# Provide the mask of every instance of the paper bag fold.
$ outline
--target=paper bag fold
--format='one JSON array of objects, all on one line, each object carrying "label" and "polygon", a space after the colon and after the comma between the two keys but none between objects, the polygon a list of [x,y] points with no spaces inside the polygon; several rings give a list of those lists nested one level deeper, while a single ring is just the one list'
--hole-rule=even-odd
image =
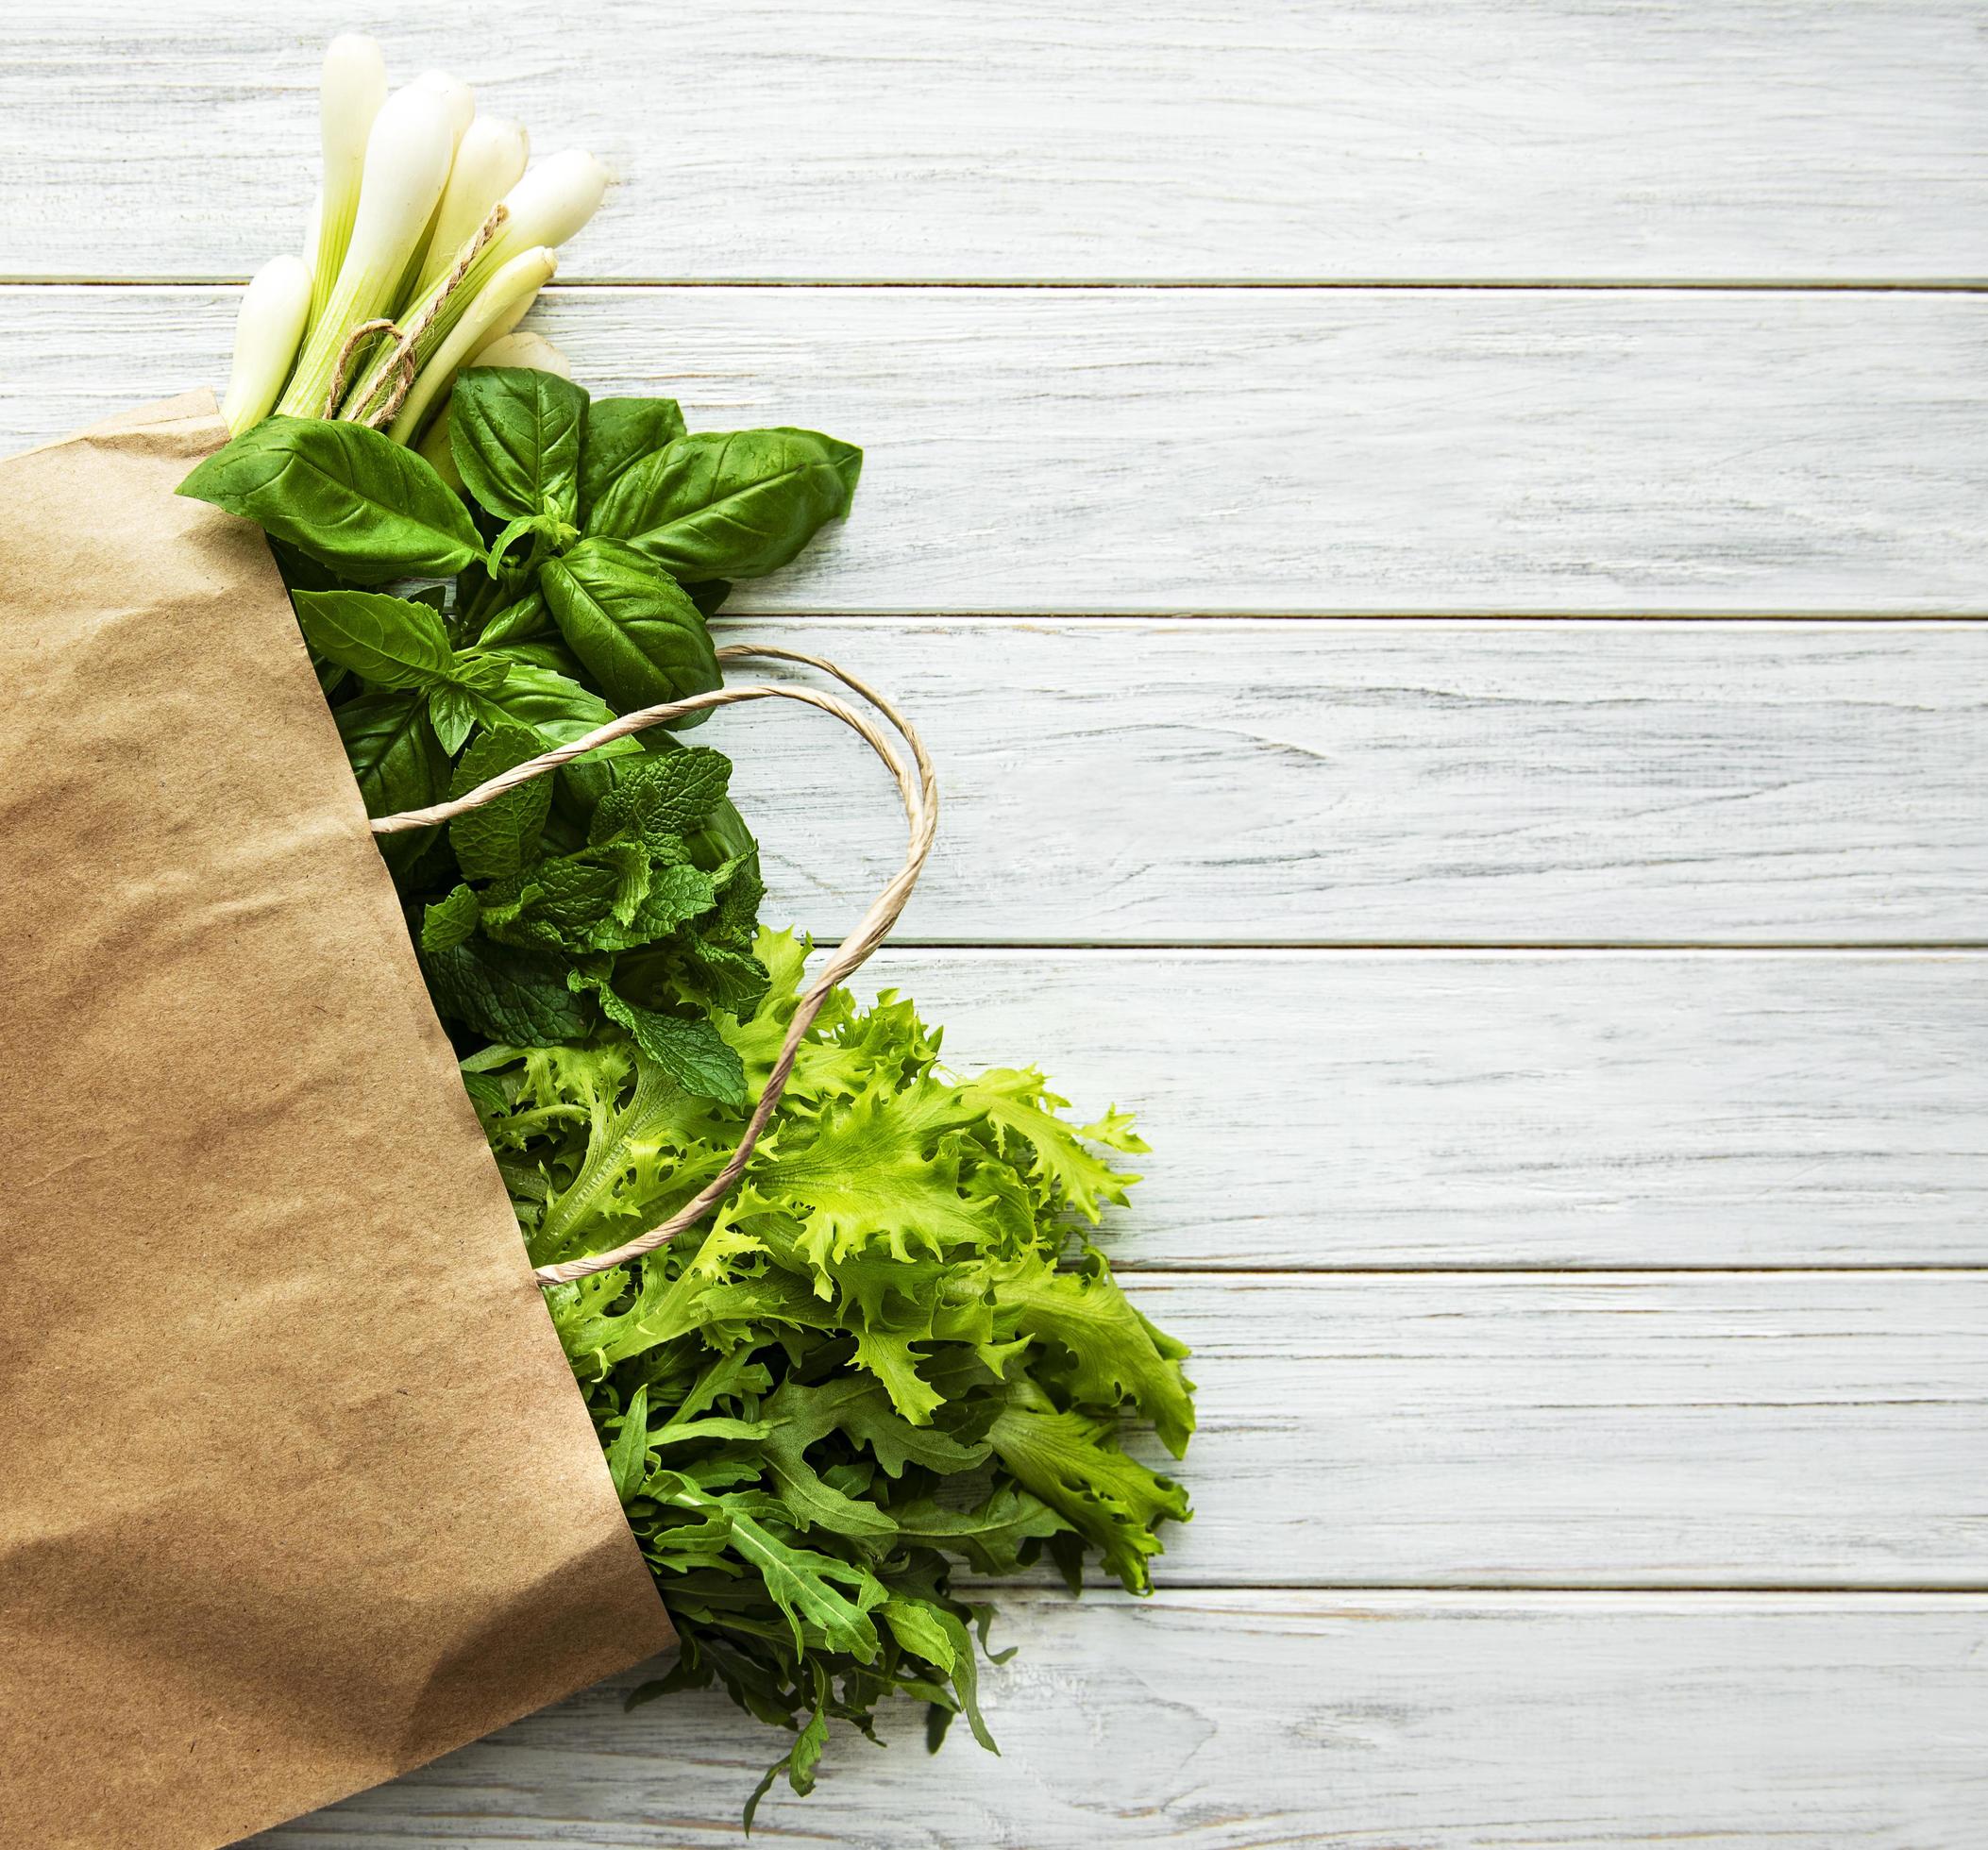
[{"label": "paper bag fold", "polygon": [[0,1140],[8,1171],[0,1213],[8,1283],[0,1361],[0,1845],[215,1846],[413,1766],[658,1650],[672,1637],[529,1270],[506,1197],[425,992],[396,899],[267,550],[255,530],[172,491],[226,437],[207,393],[162,403],[0,465]]}]

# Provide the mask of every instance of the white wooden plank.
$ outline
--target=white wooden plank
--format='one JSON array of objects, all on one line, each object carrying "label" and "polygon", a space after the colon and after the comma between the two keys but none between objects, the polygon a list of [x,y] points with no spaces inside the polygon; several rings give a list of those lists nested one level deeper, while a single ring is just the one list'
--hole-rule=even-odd
[{"label": "white wooden plank", "polygon": [[1838,7],[1822,0],[1730,0],[1720,8],[1552,3],[1439,8],[1404,0],[1269,8],[1243,0],[1152,0],[1136,9],[1021,0],[958,8],[937,0],[743,0],[657,8],[625,0],[510,21],[485,6],[304,0],[261,12],[217,0],[93,0],[0,17],[0,250],[11,274],[93,277],[241,275],[291,241],[313,182],[315,59],[330,33],[362,27],[380,35],[396,76],[442,63],[476,82],[487,109],[523,117],[543,148],[590,143],[627,178],[605,220],[575,251],[576,274],[620,277],[844,278],[1945,277],[1978,274],[1988,176],[1978,114],[1988,59],[1965,0]]},{"label": "white wooden plank", "polygon": [[[1692,1843],[1718,1850],[1977,1850],[1988,1802],[1980,1742],[1988,1724],[1988,1602],[1978,1598],[1202,1594],[1070,1602],[1048,1593],[1010,1599],[997,1637],[1021,1653],[982,1680],[999,1760],[959,1734],[928,1761],[913,1717],[901,1717],[883,1754],[838,1729],[815,1796],[769,1798],[754,1836],[858,1850],[1088,1850],[1106,1845],[1263,1850],[1328,1843],[1361,1850],[1472,1850]],[[253,1841],[264,1850],[379,1850],[388,1845],[519,1850],[724,1850],[774,1737],[712,1695],[679,1696],[629,1714],[620,1706],[632,1676],[585,1694],[402,1780]]]},{"label": "white wooden plank", "polygon": [[1833,1272],[1806,1274],[1218,1276],[1139,1274],[1127,1284],[1142,1311],[1192,1346],[1202,1426],[1176,1474],[1196,1500],[1195,1521],[1170,1534],[1159,1584],[1664,1587],[1899,1587],[1988,1590],[1988,1275]]},{"label": "white wooden plank", "polygon": [[[786,574],[754,587],[740,608],[820,612],[1930,612],[1982,609],[1988,575],[1988,297],[1949,294],[1659,292],[605,289],[558,293],[542,318],[595,389],[675,392],[699,428],[771,422],[817,426],[868,447],[856,516]],[[222,378],[232,322],[232,291],[41,289],[0,292],[0,443],[35,441],[134,401]]]},{"label": "white wooden plank", "polygon": [[1978,954],[924,951],[885,949],[860,975],[858,988],[899,987],[947,1027],[946,1051],[961,1069],[1036,1063],[1088,1115],[1114,1102],[1137,1112],[1154,1149],[1110,1242],[1119,1266],[1252,1270],[1988,1265],[1988,1110],[1981,1068],[1988,1038],[1988,961]]},{"label": "white wooden plank", "polygon": [[[1988,695],[1988,625],[1120,623],[737,622],[726,631],[831,653],[896,693],[925,732],[940,769],[946,803],[935,857],[902,921],[910,941],[1446,943],[1977,941],[1988,908],[1988,787],[1981,775]],[[901,849],[884,775],[816,715],[770,701],[707,730],[738,759],[735,791],[768,848],[773,913],[825,935],[845,930],[896,867]]]}]

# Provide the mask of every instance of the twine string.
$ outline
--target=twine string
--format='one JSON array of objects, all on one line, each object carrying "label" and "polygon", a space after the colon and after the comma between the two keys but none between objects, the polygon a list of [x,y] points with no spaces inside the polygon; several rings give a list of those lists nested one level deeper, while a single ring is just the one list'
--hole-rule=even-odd
[{"label": "twine string", "polygon": [[[345,388],[347,373],[358,348],[378,334],[389,331],[404,344],[400,328],[392,319],[382,317],[361,323],[351,330],[338,351],[322,417],[329,419],[335,417]],[[401,364],[404,379],[402,397],[413,383],[413,351],[402,344],[391,349],[381,364]]]},{"label": "twine string", "polygon": [[906,857],[850,935],[844,938],[799,1001],[766,1084],[733,1154],[717,1176],[664,1223],[611,1251],[537,1268],[533,1275],[542,1286],[568,1283],[627,1262],[660,1247],[704,1217],[733,1190],[779,1102],[804,1037],[831,992],[868,959],[893,929],[928,857],[938,823],[938,789],[932,763],[918,731],[886,698],[825,658],[774,647],[733,645],[718,650],[719,661],[776,660],[812,666],[836,680],[881,715],[911,753],[910,765],[878,721],[837,697],[804,685],[771,683],[726,687],[633,712],[497,775],[457,799],[371,821],[375,835],[395,834],[444,824],[608,743],[696,713],[767,698],[791,699],[828,713],[854,730],[886,765],[898,789],[909,830]]},{"label": "twine string", "polygon": [[[340,349],[323,416],[337,417],[353,352],[361,342],[379,332],[391,332],[395,340],[355,393],[357,407],[352,418],[376,429],[384,428],[398,412],[415,384],[418,373],[418,347],[442,311],[462,285],[472,264],[509,217],[508,207],[499,200],[475,232],[463,244],[439,287],[430,291],[420,311],[404,330],[391,319],[369,321],[356,328]],[[388,395],[375,410],[366,409],[385,388]],[[385,387],[389,368],[396,374],[391,390]]]}]

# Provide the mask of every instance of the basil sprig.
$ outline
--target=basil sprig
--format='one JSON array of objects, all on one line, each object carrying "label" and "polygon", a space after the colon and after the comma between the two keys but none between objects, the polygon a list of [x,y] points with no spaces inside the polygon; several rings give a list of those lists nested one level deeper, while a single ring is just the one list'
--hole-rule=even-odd
[{"label": "basil sprig", "polygon": [[[451,398],[450,456],[463,486],[460,496],[422,456],[355,422],[271,417],[196,468],[179,491],[256,521],[271,538],[367,808],[375,816],[427,806],[626,713],[716,688],[721,677],[707,621],[734,581],[791,561],[824,522],[848,513],[861,453],[834,439],[800,429],[689,435],[672,399],[591,398],[570,380],[521,368],[469,368]],[[566,1044],[611,1021],[692,1095],[735,1104],[746,1098],[743,1065],[709,1020],[709,1008],[750,1009],[766,989],[752,943],[761,889],[756,848],[726,796],[729,762],[653,735],[620,741],[448,828],[387,838],[382,849],[405,899],[437,1007],[466,1034],[515,1047]]]}]

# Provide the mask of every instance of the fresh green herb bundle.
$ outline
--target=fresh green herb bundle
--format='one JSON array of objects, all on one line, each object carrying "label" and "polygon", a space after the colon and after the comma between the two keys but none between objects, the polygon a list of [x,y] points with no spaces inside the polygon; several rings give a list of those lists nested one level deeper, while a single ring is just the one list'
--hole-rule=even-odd
[{"label": "fresh green herb bundle", "polygon": [[[1075,1589],[1090,1550],[1130,1589],[1145,1592],[1159,1522],[1187,1517],[1184,1493],[1119,1448],[1122,1422],[1148,1421],[1177,1456],[1194,1425],[1183,1350],[1131,1306],[1089,1236],[1133,1179],[1113,1165],[1142,1147],[1120,1114],[1078,1130],[1033,1070],[958,1079],[939,1067],[939,1036],[888,994],[866,1012],[838,991],[810,1028],[777,1113],[737,1187],[710,1219],[639,1260],[553,1289],[548,1299],[632,1525],[684,1641],[680,1664],[650,1692],[718,1680],[748,1711],[797,1733],[747,1809],[780,1772],[807,1791],[833,1716],[872,1732],[878,1703],[896,1690],[927,1703],[934,1746],[955,1712],[991,1747],[974,1703],[974,1643],[993,1611],[953,1591],[953,1569],[1007,1576],[1046,1556]],[[270,537],[370,815],[423,808],[630,712],[716,687],[720,670],[706,623],[734,580],[778,569],[851,503],[861,453],[803,429],[688,434],[671,400],[598,399],[548,371],[472,366],[446,407],[452,483],[421,454],[358,422],[277,416],[252,425],[190,477],[182,491],[259,522]],[[449,824],[384,843],[437,1011],[449,1027],[535,1264],[605,1252],[665,1219],[719,1173],[797,1008],[802,946],[761,929],[757,846],[727,796],[728,760],[654,731],[607,746]]]}]

